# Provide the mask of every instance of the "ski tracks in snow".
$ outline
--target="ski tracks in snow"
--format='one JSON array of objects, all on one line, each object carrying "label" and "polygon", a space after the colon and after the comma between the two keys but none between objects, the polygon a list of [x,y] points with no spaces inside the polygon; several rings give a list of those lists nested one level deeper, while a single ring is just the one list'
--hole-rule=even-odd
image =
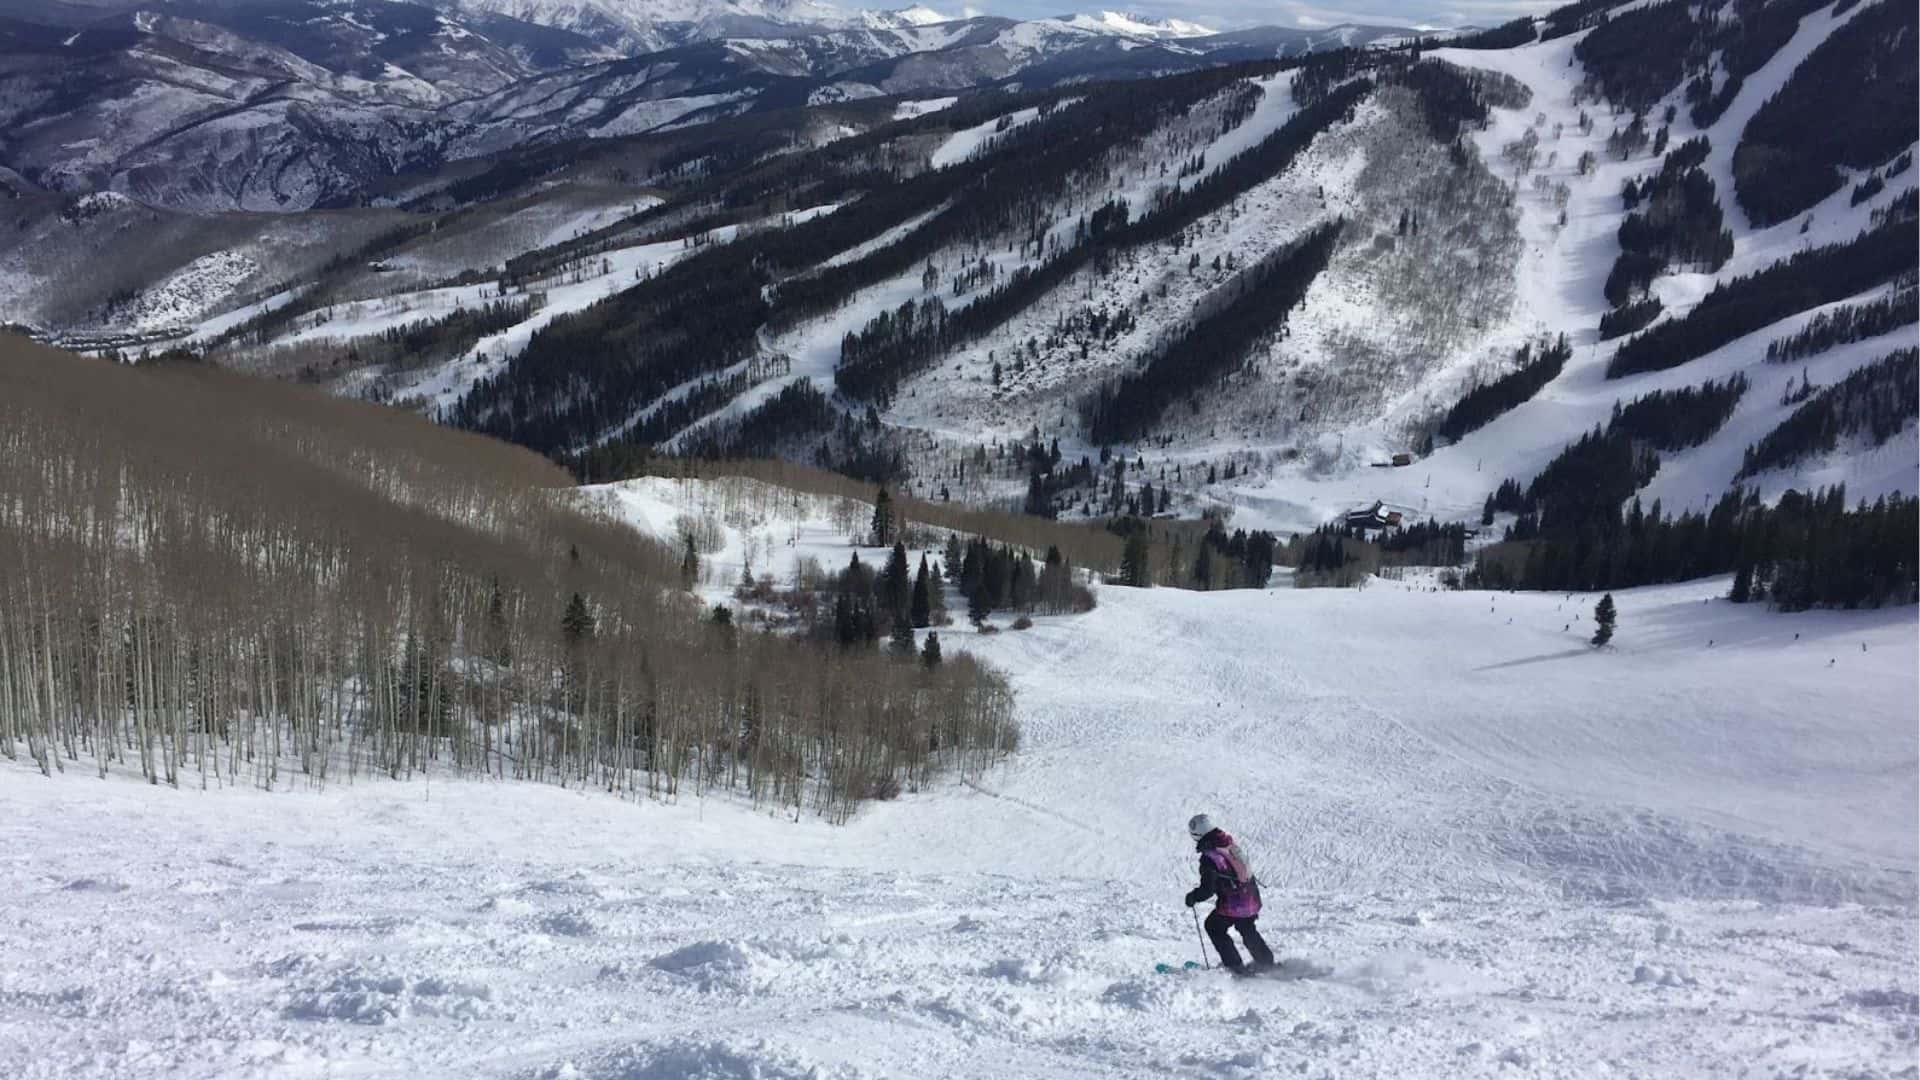
[{"label": "ski tracks in snow", "polygon": [[678,1078],[1071,1077],[1444,1076],[1589,1076],[1597,1061],[1640,1074],[1707,1073],[1735,1060],[1784,1072],[1808,1060],[1842,1071],[1883,1065],[1912,1050],[1914,927],[1903,912],[1857,908],[1781,910],[1749,903],[1554,903],[1480,895],[1274,892],[1262,923],[1277,952],[1321,977],[1236,981],[1217,971],[1156,975],[1154,963],[1194,958],[1197,947],[1187,915],[1156,890],[1064,874],[1038,849],[1018,873],[942,873],[820,861],[827,826],[781,824],[739,808],[638,805],[529,785],[450,782],[424,802],[412,785],[372,782],[322,796],[234,791],[186,795],[109,780],[104,800],[56,804],[47,794],[65,787],[9,766],[0,799],[10,851],[30,827],[42,843],[33,858],[0,861],[10,893],[26,904],[0,930],[0,1068],[25,1080],[56,1077],[354,1076],[522,1080]]}]

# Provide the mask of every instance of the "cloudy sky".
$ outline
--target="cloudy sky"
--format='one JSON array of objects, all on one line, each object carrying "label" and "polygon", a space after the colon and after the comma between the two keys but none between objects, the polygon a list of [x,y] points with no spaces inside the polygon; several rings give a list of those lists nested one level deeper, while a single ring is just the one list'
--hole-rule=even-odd
[{"label": "cloudy sky", "polygon": [[[1564,0],[1297,0],[1063,0],[973,0],[970,6],[994,14],[1016,17],[1055,15],[1073,11],[1121,10],[1162,17],[1178,17],[1222,29],[1261,24],[1317,27],[1348,23],[1402,26],[1496,25],[1526,13],[1542,13],[1560,5]],[[927,6],[946,11],[936,0]]]}]

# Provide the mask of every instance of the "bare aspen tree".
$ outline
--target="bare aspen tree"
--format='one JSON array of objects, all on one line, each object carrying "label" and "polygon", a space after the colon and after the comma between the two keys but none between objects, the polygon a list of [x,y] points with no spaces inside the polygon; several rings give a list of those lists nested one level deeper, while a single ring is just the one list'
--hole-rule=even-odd
[{"label": "bare aspen tree", "polygon": [[[843,819],[864,799],[924,785],[944,770],[978,771],[1016,745],[1011,696],[1002,678],[962,654],[933,669],[715,618],[683,590],[684,543],[660,543],[581,503],[556,467],[515,447],[444,429],[407,414],[178,360],[126,368],[0,337],[0,753],[53,776],[79,765],[98,775],[127,769],[157,784],[288,786],[452,775],[555,782],[656,799],[721,788],[770,807]],[[802,498],[831,498],[855,507],[872,493],[850,480],[773,462],[725,472],[686,467],[702,502],[691,524],[710,542],[718,522],[758,523]],[[1038,550],[1057,544],[1079,565],[1117,565],[1117,540],[1104,532],[898,499],[907,528],[967,529]]]}]

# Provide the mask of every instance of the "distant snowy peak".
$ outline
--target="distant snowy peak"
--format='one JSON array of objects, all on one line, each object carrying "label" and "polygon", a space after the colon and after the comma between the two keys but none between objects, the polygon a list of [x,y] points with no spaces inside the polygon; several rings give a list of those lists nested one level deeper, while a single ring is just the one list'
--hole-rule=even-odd
[{"label": "distant snowy peak", "polygon": [[1162,39],[1202,37],[1216,34],[1215,30],[1200,24],[1175,18],[1159,19],[1143,15],[1104,10],[1096,13],[1081,13],[1061,17],[1060,21],[1079,28],[1136,37]]},{"label": "distant snowy peak", "polygon": [[803,31],[857,26],[859,20],[840,7],[815,0],[426,0],[441,9],[502,15],[528,23],[572,31],[630,53],[657,51],[694,40],[738,36],[777,36],[777,31]]},{"label": "distant snowy peak", "polygon": [[978,13],[967,7],[957,14],[945,14],[925,6],[917,5],[889,11],[860,11],[856,17],[863,26],[875,29],[897,29],[937,25],[973,17]]},{"label": "distant snowy peak", "polygon": [[[488,12],[532,23],[570,30],[631,51],[646,51],[702,38],[760,36],[843,30],[907,30],[982,18],[981,13],[968,5],[949,12],[920,4],[886,11],[814,0],[429,0],[443,9]],[[1193,21],[1104,10],[1091,13],[1074,13],[1029,21],[1087,33],[1148,41],[1201,38],[1217,34],[1214,29]]]}]

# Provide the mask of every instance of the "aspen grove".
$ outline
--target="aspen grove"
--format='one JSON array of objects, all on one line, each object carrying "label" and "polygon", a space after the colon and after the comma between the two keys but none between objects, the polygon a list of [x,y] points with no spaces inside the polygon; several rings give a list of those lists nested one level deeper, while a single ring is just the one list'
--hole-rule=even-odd
[{"label": "aspen grove", "polygon": [[129,366],[62,354],[7,337],[0,347],[0,754],[29,757],[43,773],[136,769],[154,784],[287,786],[379,776],[473,775],[532,780],[661,798],[725,788],[767,807],[844,819],[861,799],[921,785],[940,770],[977,771],[1016,745],[1011,693],[999,675],[959,653],[934,668],[731,625],[679,591],[679,553],[570,498],[567,474],[525,450],[436,427],[417,417],[166,357]]}]

